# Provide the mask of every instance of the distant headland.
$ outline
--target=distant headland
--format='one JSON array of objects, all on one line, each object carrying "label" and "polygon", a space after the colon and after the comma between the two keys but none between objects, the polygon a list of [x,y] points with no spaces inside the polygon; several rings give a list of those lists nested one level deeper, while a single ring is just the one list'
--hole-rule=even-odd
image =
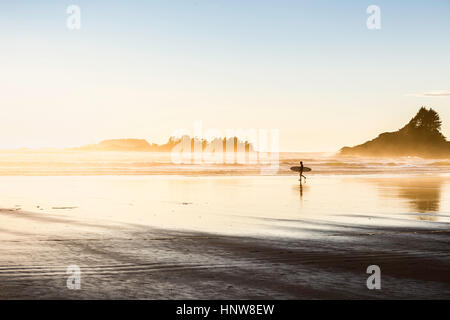
[{"label": "distant headland", "polygon": [[450,142],[448,142],[441,132],[441,121],[437,112],[431,108],[421,107],[417,114],[402,128],[394,132],[388,132],[382,133],[376,138],[359,145],[352,147],[345,147],[340,150],[340,155],[380,156],[416,156],[426,158],[443,158],[450,157]]},{"label": "distant headland", "polygon": [[116,139],[104,140],[97,144],[93,144],[70,149],[74,151],[116,151],[139,152],[171,152],[173,148],[181,144],[187,145],[191,144],[191,151],[194,152],[198,147],[202,152],[208,149],[218,151],[218,149],[229,152],[236,152],[241,151],[250,152],[254,151],[253,145],[247,141],[242,141],[236,137],[224,138],[216,138],[210,141],[205,139],[192,138],[188,136],[184,136],[180,137],[170,137],[167,143],[160,145],[153,143],[150,144],[146,139]]}]

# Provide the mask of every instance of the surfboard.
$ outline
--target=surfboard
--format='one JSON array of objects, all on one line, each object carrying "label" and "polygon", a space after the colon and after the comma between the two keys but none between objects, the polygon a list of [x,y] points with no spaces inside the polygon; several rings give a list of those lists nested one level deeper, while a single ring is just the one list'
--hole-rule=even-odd
[{"label": "surfboard", "polygon": [[[300,168],[302,167],[299,166],[294,166],[290,168],[291,170],[296,172],[300,172]],[[303,167],[303,172],[308,172],[312,170],[311,168],[307,167]]]}]

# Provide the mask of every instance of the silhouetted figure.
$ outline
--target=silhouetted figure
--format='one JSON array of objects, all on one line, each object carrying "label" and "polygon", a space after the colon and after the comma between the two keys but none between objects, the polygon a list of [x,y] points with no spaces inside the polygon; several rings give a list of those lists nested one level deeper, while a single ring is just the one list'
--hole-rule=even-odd
[{"label": "silhouetted figure", "polygon": [[302,181],[302,176],[305,180],[305,184],[306,182],[306,178],[303,174],[303,167],[304,169],[303,163],[304,162],[300,161],[300,173],[299,171],[300,177],[300,185]]}]

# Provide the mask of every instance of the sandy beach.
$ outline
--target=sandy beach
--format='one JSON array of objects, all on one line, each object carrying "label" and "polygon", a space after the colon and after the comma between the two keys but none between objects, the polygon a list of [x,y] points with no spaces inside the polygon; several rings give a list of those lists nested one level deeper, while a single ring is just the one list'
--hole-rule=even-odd
[{"label": "sandy beach", "polygon": [[[118,177],[5,177],[0,187],[4,195],[0,217],[0,299],[288,299],[450,299],[450,254],[448,250],[450,239],[450,178],[444,175],[423,177],[399,176],[354,176],[313,176],[301,190],[293,176],[191,177],[172,176]],[[382,290],[368,290],[366,286],[366,267],[374,264],[381,267]],[[69,290],[66,285],[67,278],[66,269],[70,264],[81,267],[81,290]]]}]

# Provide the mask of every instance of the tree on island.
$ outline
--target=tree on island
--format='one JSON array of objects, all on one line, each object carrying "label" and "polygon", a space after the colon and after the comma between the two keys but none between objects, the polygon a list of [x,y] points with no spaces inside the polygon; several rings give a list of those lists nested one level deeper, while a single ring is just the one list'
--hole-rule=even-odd
[{"label": "tree on island", "polygon": [[437,112],[431,108],[427,110],[425,107],[421,107],[417,114],[410,121],[405,127],[400,130],[406,130],[406,133],[412,134],[417,137],[426,137],[437,142],[445,142],[446,139],[441,132],[441,128],[442,122]]},{"label": "tree on island", "polygon": [[419,110],[415,117],[412,118],[408,125],[413,127],[430,131],[440,131],[442,122],[438,114],[435,110],[431,108],[428,110],[422,106]]}]

